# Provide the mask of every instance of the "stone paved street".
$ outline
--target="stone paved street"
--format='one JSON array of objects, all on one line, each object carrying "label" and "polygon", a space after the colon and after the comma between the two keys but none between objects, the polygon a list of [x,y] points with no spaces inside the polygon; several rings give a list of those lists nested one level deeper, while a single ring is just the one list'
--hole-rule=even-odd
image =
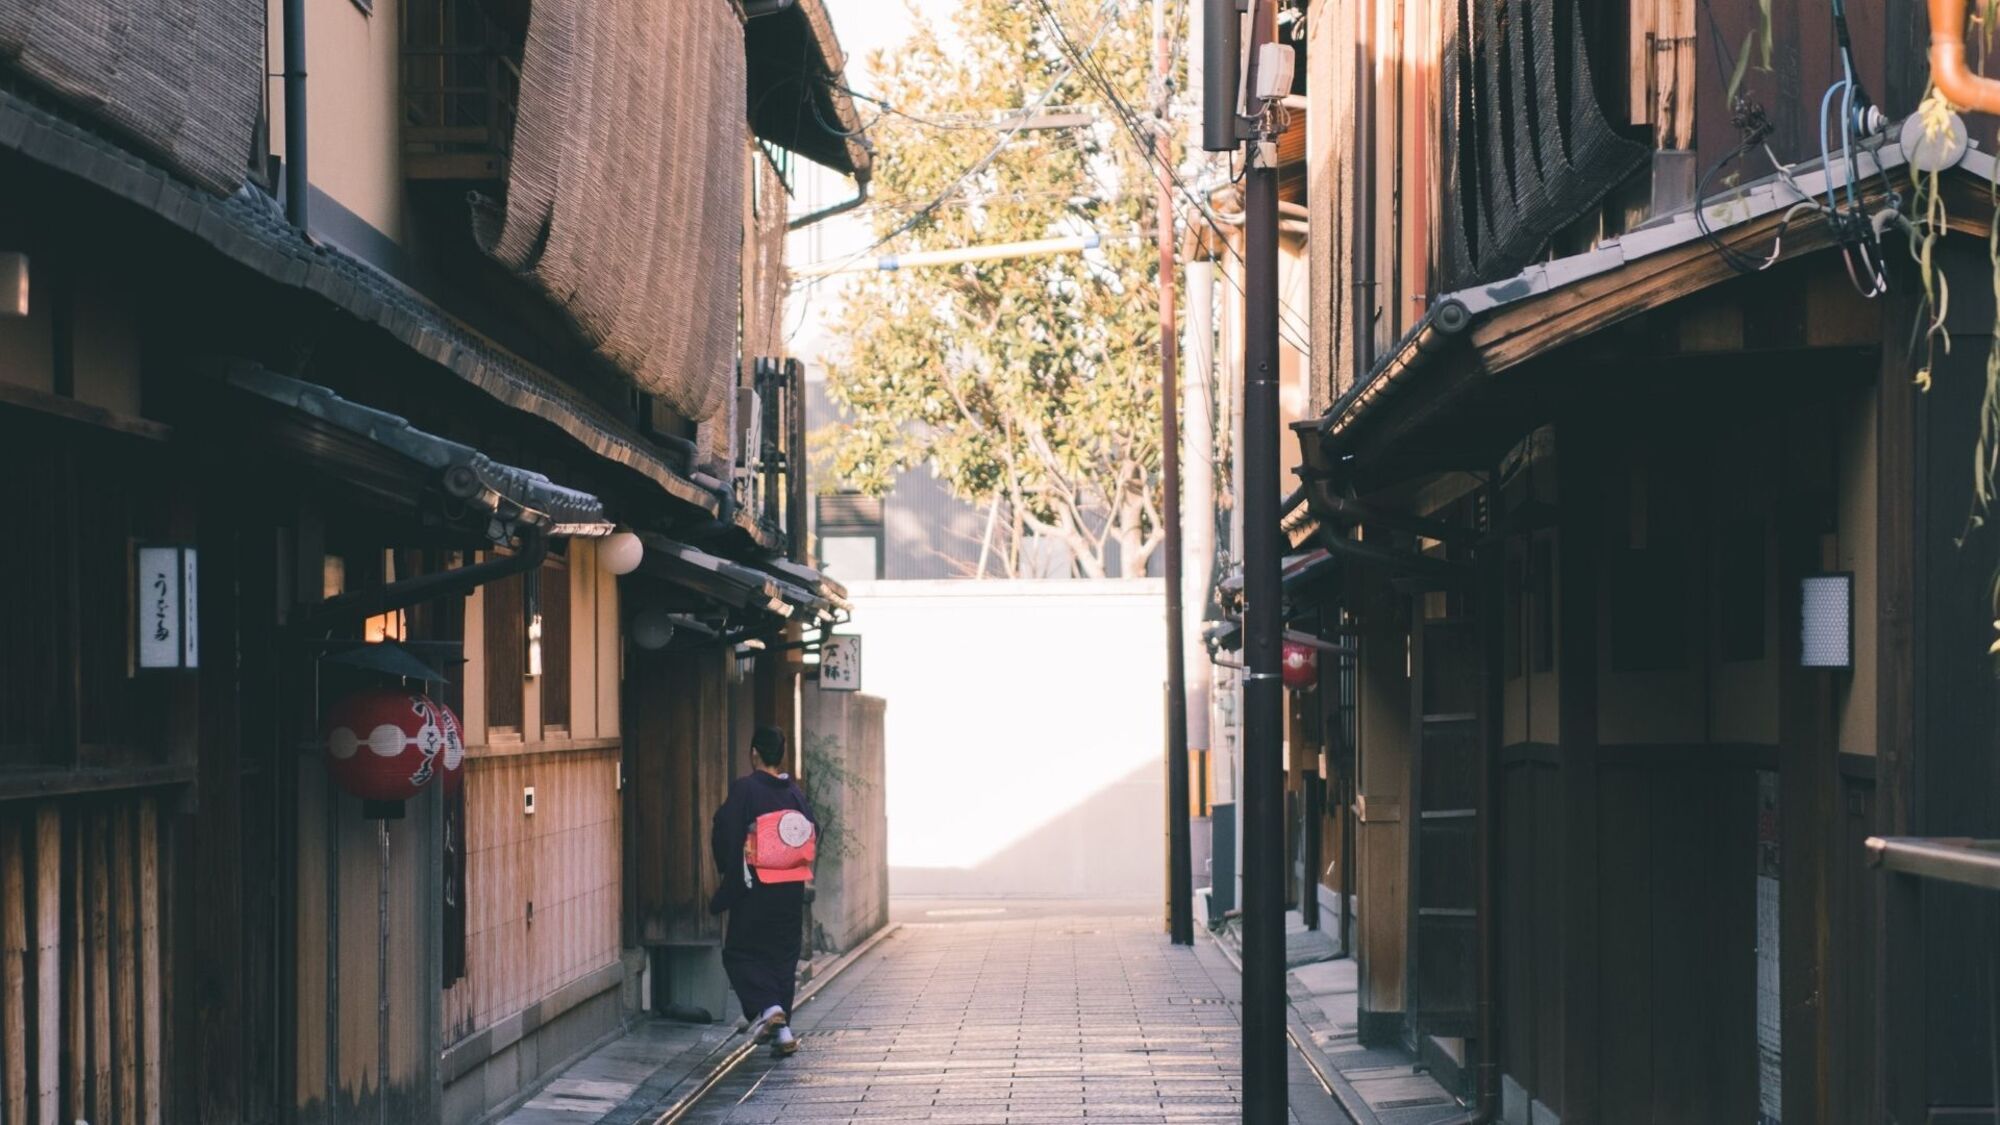
[{"label": "stone paved street", "polygon": [[[799,1013],[803,1050],[790,1060],[773,1060],[761,1052],[731,1075],[686,1121],[703,1125],[775,1125],[780,1122],[916,1121],[994,1125],[1016,1122],[1149,1123],[1231,1121],[1241,1116],[1235,971],[1206,938],[1193,950],[1172,948],[1154,917],[1089,917],[1072,914],[1046,914],[1031,918],[906,924]],[[1293,1058],[1292,1119],[1305,1125],[1347,1121],[1297,1057]]]}]

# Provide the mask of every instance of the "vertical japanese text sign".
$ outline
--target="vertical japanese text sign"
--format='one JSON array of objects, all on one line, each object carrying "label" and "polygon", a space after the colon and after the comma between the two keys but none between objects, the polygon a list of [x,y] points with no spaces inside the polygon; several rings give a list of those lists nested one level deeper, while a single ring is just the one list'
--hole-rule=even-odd
[{"label": "vertical japanese text sign", "polygon": [[136,634],[136,664],[140,670],[191,669],[198,667],[197,558],[195,548],[176,546],[143,545],[136,548],[134,617]]},{"label": "vertical japanese text sign", "polygon": [[855,692],[861,690],[861,676],[862,638],[858,636],[827,637],[821,648],[819,684],[822,690]]}]

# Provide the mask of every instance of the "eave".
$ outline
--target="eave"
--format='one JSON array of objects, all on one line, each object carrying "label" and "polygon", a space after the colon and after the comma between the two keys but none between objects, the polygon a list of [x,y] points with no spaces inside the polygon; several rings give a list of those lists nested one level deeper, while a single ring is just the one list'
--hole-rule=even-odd
[{"label": "eave", "polygon": [[[1418,323],[1320,417],[1297,423],[1309,473],[1322,482],[1390,449],[1404,436],[1459,408],[1470,393],[1530,361],[1617,324],[1742,276],[1703,238],[1692,207],[1580,253],[1538,264],[1506,279],[1441,295]],[[1838,158],[1828,170],[1815,166],[1793,173],[1796,189],[1778,176],[1702,202],[1711,230],[1726,246],[1760,258],[1768,253],[1785,216],[1804,196],[1825,194],[1828,182],[1845,183],[1846,167]],[[1942,177],[1947,194],[1967,197],[1947,206],[1952,230],[1986,235],[1990,208],[1972,205],[1970,195],[1984,196],[1997,170],[1994,157],[1973,149]],[[1908,167],[1901,146],[1890,141],[1875,154],[1858,153],[1855,163],[1864,208],[1872,212],[1888,203],[1886,177]],[[1786,228],[1778,261],[1793,260],[1838,245],[1822,214],[1803,214]],[[1906,172],[1896,176],[1907,187]]]},{"label": "eave", "polygon": [[[845,86],[846,61],[823,0],[790,0],[763,14],[748,14],[744,28],[750,125],[755,137],[866,183],[871,178],[873,154],[863,135],[861,118]],[[772,7],[772,0],[750,5],[750,11]]]},{"label": "eave", "polygon": [[222,257],[280,288],[305,295],[365,326],[384,332],[396,343],[509,408],[546,421],[591,454],[632,471],[673,500],[712,516],[721,510],[720,498],[687,479],[652,443],[606,409],[575,391],[555,374],[506,349],[454,317],[419,292],[337,248],[311,241],[286,223],[271,198],[250,187],[224,199],[205,192],[91,130],[11,92],[0,89],[0,149],[83,181],[186,232]]}]

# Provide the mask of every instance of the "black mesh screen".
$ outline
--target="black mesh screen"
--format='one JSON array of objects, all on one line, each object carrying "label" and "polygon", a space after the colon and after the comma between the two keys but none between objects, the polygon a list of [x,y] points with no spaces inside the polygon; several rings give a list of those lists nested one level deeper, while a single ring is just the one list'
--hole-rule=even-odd
[{"label": "black mesh screen", "polygon": [[1455,287],[1511,275],[1530,262],[1553,233],[1587,210],[1644,161],[1647,149],[1612,132],[1598,104],[1575,0],[1463,0],[1445,6],[1452,23],[1446,57],[1447,152],[1454,164],[1450,181],[1460,193],[1447,246],[1447,283]]}]

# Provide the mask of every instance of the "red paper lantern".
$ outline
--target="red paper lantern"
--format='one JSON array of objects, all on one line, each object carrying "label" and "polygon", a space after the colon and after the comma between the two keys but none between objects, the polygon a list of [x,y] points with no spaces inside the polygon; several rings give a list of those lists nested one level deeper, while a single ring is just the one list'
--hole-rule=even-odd
[{"label": "red paper lantern", "polygon": [[456,795],[463,786],[465,747],[462,726],[457,716],[449,707],[439,702],[437,706],[444,730],[445,740],[441,761],[440,782],[445,796]]},{"label": "red paper lantern", "polygon": [[364,689],[341,700],[330,709],[325,723],[329,772],[344,791],[364,800],[390,802],[411,799],[438,774],[446,749],[445,708],[424,694],[400,688]]},{"label": "red paper lantern", "polygon": [[1286,688],[1303,689],[1316,687],[1318,683],[1318,657],[1317,650],[1305,644],[1287,641],[1283,646],[1281,662],[1282,680]]}]

